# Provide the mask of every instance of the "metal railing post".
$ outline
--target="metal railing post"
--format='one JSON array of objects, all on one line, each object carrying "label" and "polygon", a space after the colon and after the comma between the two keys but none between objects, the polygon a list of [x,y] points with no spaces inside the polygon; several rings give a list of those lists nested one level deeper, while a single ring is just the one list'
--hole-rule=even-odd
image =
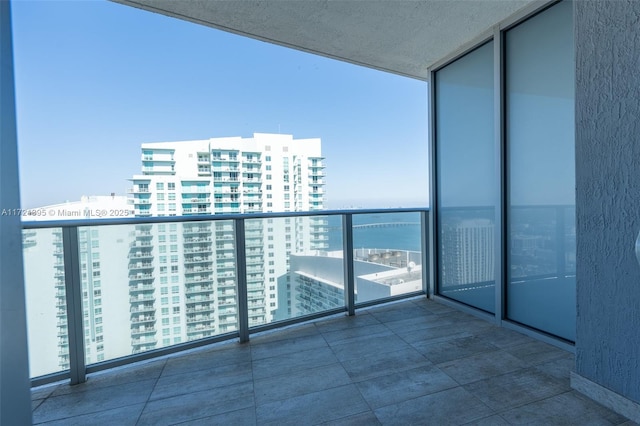
[{"label": "metal railing post", "polygon": [[248,302],[247,276],[246,269],[245,223],[245,219],[234,219],[235,240],[236,272],[237,293],[238,303],[238,317],[239,339],[241,343],[245,343],[249,341],[249,325]]},{"label": "metal railing post", "polygon": [[70,385],[86,382],[85,347],[82,298],[81,265],[79,255],[78,227],[62,227],[65,285],[65,290],[67,309],[67,321],[69,342]]},{"label": "metal railing post", "polygon": [[343,232],[344,267],[344,277],[345,299],[348,315],[351,316],[355,315],[355,286],[354,263],[353,236],[352,219],[352,213],[347,213],[342,216]]}]

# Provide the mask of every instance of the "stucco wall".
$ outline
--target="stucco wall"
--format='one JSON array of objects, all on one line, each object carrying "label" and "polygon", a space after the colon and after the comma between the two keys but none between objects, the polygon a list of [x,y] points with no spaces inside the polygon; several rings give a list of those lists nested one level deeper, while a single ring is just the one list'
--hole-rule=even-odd
[{"label": "stucco wall", "polygon": [[635,401],[640,403],[640,268],[634,254],[635,239],[640,229],[640,2],[629,0],[613,1],[575,1],[576,84],[576,162],[577,210],[577,315],[576,372],[581,375]]}]

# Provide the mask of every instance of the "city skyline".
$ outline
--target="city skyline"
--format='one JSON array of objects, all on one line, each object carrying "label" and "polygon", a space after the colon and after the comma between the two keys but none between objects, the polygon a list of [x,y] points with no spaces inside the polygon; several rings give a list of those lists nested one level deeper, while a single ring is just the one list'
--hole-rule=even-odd
[{"label": "city skyline", "polygon": [[[108,2],[15,2],[13,6],[18,131],[22,204],[27,208],[79,199],[82,195],[109,194],[125,195],[127,184],[121,177],[131,175],[137,170],[138,148],[143,143],[228,137],[248,137],[254,133],[292,134],[299,138],[321,138],[331,173],[327,182],[328,208],[359,206],[368,207],[426,206],[428,198],[426,83],[280,47]],[[425,182],[417,187],[404,182]],[[400,140],[404,149],[396,149]],[[45,191],[42,181],[49,182]]]}]

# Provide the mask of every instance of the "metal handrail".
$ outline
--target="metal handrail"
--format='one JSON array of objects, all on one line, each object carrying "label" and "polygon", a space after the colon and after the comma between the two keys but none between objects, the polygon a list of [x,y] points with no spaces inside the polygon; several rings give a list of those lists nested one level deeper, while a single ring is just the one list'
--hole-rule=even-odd
[{"label": "metal handrail", "polygon": [[226,214],[182,216],[129,217],[121,218],[104,218],[88,219],[84,218],[64,220],[40,221],[22,221],[22,229],[34,229],[49,228],[124,225],[191,222],[206,221],[217,221],[242,219],[246,220],[251,219],[280,218],[349,215],[371,214],[414,213],[431,210],[427,207],[409,208],[373,209],[320,210],[300,212],[271,212],[232,214]]}]

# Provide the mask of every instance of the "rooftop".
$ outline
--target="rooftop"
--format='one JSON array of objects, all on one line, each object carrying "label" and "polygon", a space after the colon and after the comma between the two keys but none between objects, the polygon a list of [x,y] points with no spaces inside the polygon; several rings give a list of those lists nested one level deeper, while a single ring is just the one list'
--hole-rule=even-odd
[{"label": "rooftop", "polygon": [[569,376],[574,364],[573,354],[422,297],[361,310],[353,318],[340,315],[254,336],[247,344],[230,343],[218,344],[89,376],[87,383],[71,387],[64,383],[32,389],[34,424],[116,424],[120,425],[199,424],[279,424],[453,424],[498,425],[525,424],[566,425],[570,424],[635,425],[629,421],[570,388]]}]

